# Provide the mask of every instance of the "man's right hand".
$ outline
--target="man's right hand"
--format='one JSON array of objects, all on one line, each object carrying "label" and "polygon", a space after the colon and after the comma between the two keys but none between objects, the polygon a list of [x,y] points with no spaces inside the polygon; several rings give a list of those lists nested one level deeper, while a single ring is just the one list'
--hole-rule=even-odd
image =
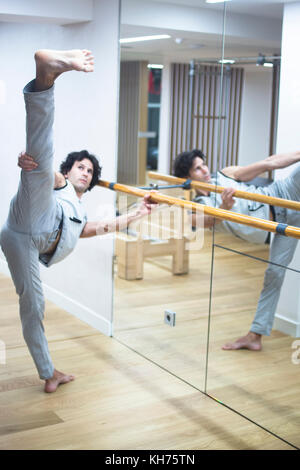
[{"label": "man's right hand", "polygon": [[22,170],[27,171],[31,171],[37,168],[39,166],[38,165],[30,155],[29,155],[25,152],[21,152],[18,157],[18,165]]},{"label": "man's right hand", "polygon": [[228,187],[230,188],[225,188],[221,195],[222,199],[222,203],[220,206],[220,208],[228,210],[230,210],[233,206],[235,202],[235,200],[233,197],[235,190],[236,189],[232,188]]}]

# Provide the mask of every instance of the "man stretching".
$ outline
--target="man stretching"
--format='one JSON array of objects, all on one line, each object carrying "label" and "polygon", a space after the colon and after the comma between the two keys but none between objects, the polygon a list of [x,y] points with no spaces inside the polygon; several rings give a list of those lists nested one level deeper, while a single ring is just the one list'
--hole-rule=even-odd
[{"label": "man stretching", "polygon": [[44,299],[39,270],[39,261],[48,267],[64,259],[74,248],[79,237],[88,237],[122,228],[132,221],[151,212],[150,195],[146,196],[137,211],[108,222],[88,222],[81,201],[82,195],[96,184],[100,176],[101,169],[97,159],[86,151],[70,153],[61,166],[61,173],[54,173],[53,164],[54,81],[64,72],[72,71],[92,72],[94,63],[92,53],[87,50],[55,51],[51,50],[41,50],[35,53],[36,69],[36,78],[24,87],[24,96],[26,108],[26,154],[19,161],[23,169],[18,190],[11,202],[8,218],[0,233],[0,243],[6,258],[19,299],[20,315],[24,337],[41,379],[45,381],[45,392],[55,392],[58,386],[74,380],[74,376],[60,372],[54,368],[49,352],[43,326],[44,310]]},{"label": "man stretching", "polygon": [[[235,190],[240,190],[293,200],[300,201],[300,168],[298,164],[288,178],[279,180],[268,186],[262,188],[244,184],[265,172],[287,167],[300,161],[300,152],[273,155],[265,159],[247,166],[235,166],[227,167],[218,172],[216,178],[212,178],[205,161],[205,157],[201,150],[196,149],[182,153],[175,159],[174,173],[176,177],[187,178],[197,181],[216,184],[225,188],[221,194],[211,193],[197,189],[197,194],[194,200],[199,203],[269,220],[275,220],[283,224],[300,226],[300,212],[286,209],[239,198],[235,200],[233,197]],[[255,316],[249,331],[246,335],[233,342],[225,344],[222,348],[227,350],[240,349],[261,350],[261,335],[270,335],[281,288],[286,270],[283,266],[288,266],[292,260],[298,240],[276,233],[270,247],[269,259],[273,264],[269,264],[265,272],[263,288],[259,299]],[[252,243],[266,243],[268,236],[267,232],[248,226],[204,215],[204,228],[210,228],[216,223],[216,230],[228,232]],[[196,213],[191,217],[196,218]]]}]

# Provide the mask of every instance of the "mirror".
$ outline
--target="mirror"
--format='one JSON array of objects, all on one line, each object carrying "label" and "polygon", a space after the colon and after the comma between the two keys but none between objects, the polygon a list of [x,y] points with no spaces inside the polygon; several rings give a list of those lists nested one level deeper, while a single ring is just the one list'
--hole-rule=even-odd
[{"label": "mirror", "polygon": [[[185,6],[164,2],[152,2],[145,8],[141,2],[122,1],[121,27],[120,107],[119,130],[118,182],[146,188],[151,184],[159,184],[161,193],[180,198],[191,199],[192,193],[181,188],[160,188],[168,182],[156,178],[155,174],[173,175],[174,158],[181,152],[199,146],[202,135],[213,149],[216,160],[218,139],[218,99],[221,90],[220,67],[205,66],[203,73],[195,75],[195,84],[191,81],[190,74],[195,60],[213,55],[220,61],[222,50],[223,11],[219,11],[212,34],[195,26],[192,8],[186,8],[187,16],[183,24],[178,13]],[[118,234],[115,245],[116,249],[114,296],[114,337],[157,364],[203,391],[205,386],[208,323],[211,277],[211,246],[212,232],[201,228],[197,231],[191,231],[189,211],[163,205],[141,224],[131,224],[127,232]],[[133,198],[125,198],[118,194],[118,209],[120,214],[137,201]],[[214,120],[204,127],[198,115],[208,112],[208,107],[215,113]],[[130,42],[131,37],[169,35],[165,38],[136,42]],[[209,95],[205,109],[201,109],[201,96],[206,88]],[[188,112],[193,107],[193,116]]]},{"label": "mirror", "polygon": [[[273,233],[266,241],[267,232],[260,230],[250,235],[245,226],[223,222],[215,225],[213,247],[213,274],[206,392],[228,406],[296,447],[300,444],[297,432],[300,421],[300,409],[297,398],[300,388],[300,381],[297,366],[299,357],[299,316],[297,307],[299,287],[299,255],[295,254],[296,239]],[[281,135],[277,135],[277,124],[292,118],[287,114],[283,105],[279,106],[278,96],[281,85],[281,93],[292,84],[286,82],[288,76],[282,72],[280,83],[282,5],[277,5],[269,16],[267,2],[259,7],[251,2],[233,2],[226,4],[226,22],[229,26],[225,38],[224,59],[235,61],[229,68],[243,67],[243,99],[240,115],[238,159],[234,164],[246,166],[275,153],[290,151],[290,143]],[[230,33],[230,25],[235,24],[241,13],[248,15],[248,34],[254,26],[251,22],[255,20],[256,38],[245,46],[243,55],[236,46],[235,39]],[[268,193],[269,179],[281,179],[284,185],[290,168],[285,168],[286,174],[258,172],[254,180],[240,183],[232,180],[232,185],[246,191]],[[267,205],[265,219],[299,226],[300,218],[298,213],[275,207],[271,210]],[[228,159],[228,149],[222,149],[223,141],[220,145],[222,164],[216,178],[217,185],[230,187],[223,174],[230,163]],[[263,209],[259,203],[249,201],[242,212],[254,216]],[[288,40],[292,11],[285,6],[285,22],[283,26],[284,38]],[[223,85],[224,101],[231,101],[232,89]],[[272,31],[281,33],[272,41],[265,36],[272,23]],[[234,208],[242,208],[243,202],[236,199]],[[216,205],[223,203],[218,195]],[[286,158],[283,167],[288,167]],[[241,16],[240,27],[244,27]],[[285,277],[282,289],[280,284]],[[269,257],[273,264],[268,264]],[[231,119],[230,110],[227,116]]]},{"label": "mirror", "polygon": [[[114,287],[114,338],[148,359],[296,447],[300,444],[297,431],[300,410],[297,401],[300,385],[297,372],[299,327],[298,300],[299,264],[295,259],[289,267],[285,255],[277,262],[286,276],[269,336],[263,335],[261,350],[221,348],[246,335],[251,327],[260,297],[271,248],[275,235],[259,229],[249,235],[243,224],[218,223],[211,228],[203,228],[203,217],[197,218],[197,231],[190,231],[191,212],[164,205],[140,223],[130,224],[129,229],[118,234],[115,242]],[[246,192],[265,193],[277,173],[265,168],[246,181],[236,181],[232,172],[224,174],[224,169],[232,166],[246,167],[277,152],[291,151],[281,144],[277,129],[279,110],[282,21],[283,5],[270,6],[268,0],[258,3],[242,0],[233,0],[229,3],[209,5],[204,2],[156,1],[146,3],[122,0],[118,182],[146,188],[158,183],[160,192],[180,198],[194,199],[197,191],[160,187],[168,183],[160,175],[173,175],[175,157],[181,152],[197,148],[203,151],[211,182],[223,187],[235,187]],[[297,217],[287,219],[284,212],[256,202],[235,198],[234,210],[282,223],[287,220],[297,222]],[[117,194],[117,211],[122,213],[135,207],[136,198]],[[207,196],[207,206],[218,207],[223,203],[221,195],[211,190],[210,194],[198,193],[197,202]],[[130,42],[130,38],[159,35],[171,36],[150,41]]]}]

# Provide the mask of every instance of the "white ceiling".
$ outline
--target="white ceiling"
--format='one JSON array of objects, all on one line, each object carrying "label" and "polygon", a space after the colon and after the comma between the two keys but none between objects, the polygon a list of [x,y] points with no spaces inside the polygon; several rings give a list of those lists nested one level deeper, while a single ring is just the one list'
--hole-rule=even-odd
[{"label": "white ceiling", "polygon": [[[238,13],[255,15],[257,16],[271,18],[282,18],[283,3],[292,3],[300,0],[232,0],[226,3],[227,10]],[[207,4],[205,0],[149,0],[154,2],[174,4],[186,6],[199,7],[204,8],[217,9],[221,10],[224,8],[223,4]]]},{"label": "white ceiling", "polygon": [[[215,58],[220,58],[222,50],[222,38],[220,34],[211,34],[192,31],[174,30],[163,28],[156,28],[134,24],[121,24],[121,37],[129,37],[142,35],[161,34],[166,33],[172,35],[171,39],[128,44],[121,47],[121,59],[126,60],[146,60],[157,63],[165,61],[177,62],[188,62],[193,59],[197,60]],[[296,0],[283,1],[277,0],[232,0],[226,4],[226,21],[229,22],[232,15],[239,13],[253,22],[274,21],[277,26],[281,24],[284,3],[291,3]],[[275,54],[280,55],[281,35],[280,30],[277,40],[263,40],[256,37],[249,38],[249,34],[244,37],[227,36],[225,43],[224,57],[254,57],[261,53],[271,56]],[[154,6],[156,3],[169,5],[170,11],[174,5],[183,7],[215,10],[221,15],[224,10],[224,4],[208,4],[203,0],[146,0]],[[175,42],[176,37],[182,40],[180,44]],[[127,2],[123,0],[124,7]]]}]

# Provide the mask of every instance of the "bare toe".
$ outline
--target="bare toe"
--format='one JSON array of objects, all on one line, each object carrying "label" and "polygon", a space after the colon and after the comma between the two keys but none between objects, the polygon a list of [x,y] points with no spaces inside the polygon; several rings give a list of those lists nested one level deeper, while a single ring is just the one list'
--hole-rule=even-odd
[{"label": "bare toe", "polygon": [[47,393],[52,393],[56,391],[59,385],[65,384],[75,380],[75,376],[73,375],[65,374],[55,370],[52,378],[46,380],[45,385],[44,391]]}]

